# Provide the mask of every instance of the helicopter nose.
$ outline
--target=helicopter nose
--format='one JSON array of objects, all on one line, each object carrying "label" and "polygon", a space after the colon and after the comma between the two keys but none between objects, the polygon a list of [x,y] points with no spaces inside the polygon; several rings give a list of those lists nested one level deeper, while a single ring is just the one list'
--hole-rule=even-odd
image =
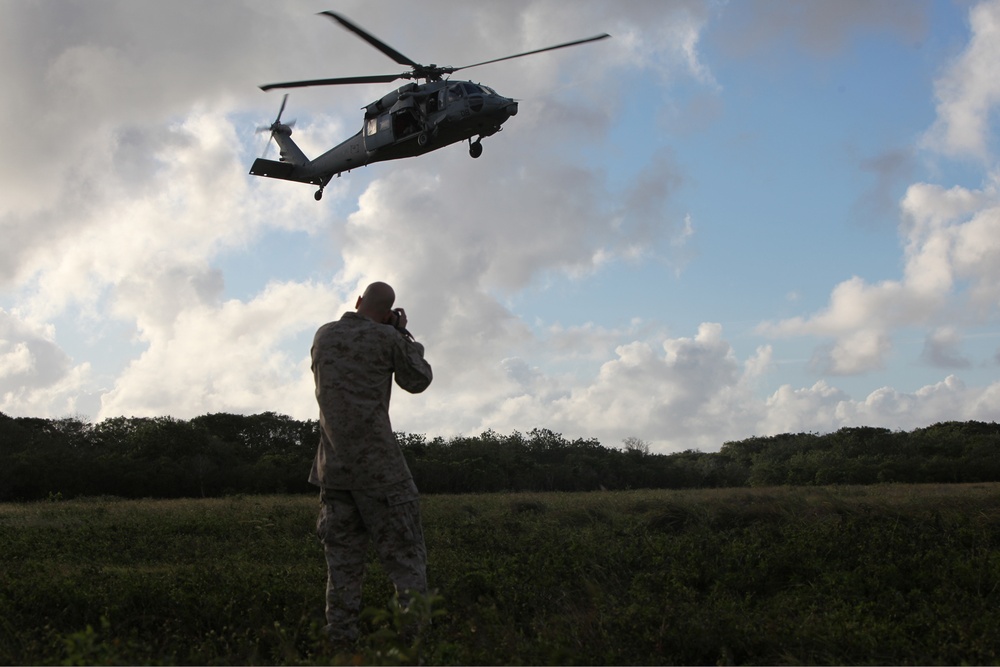
[{"label": "helicopter nose", "polygon": [[517,115],[518,111],[518,103],[515,101],[507,105],[506,109],[508,114],[512,117]]}]

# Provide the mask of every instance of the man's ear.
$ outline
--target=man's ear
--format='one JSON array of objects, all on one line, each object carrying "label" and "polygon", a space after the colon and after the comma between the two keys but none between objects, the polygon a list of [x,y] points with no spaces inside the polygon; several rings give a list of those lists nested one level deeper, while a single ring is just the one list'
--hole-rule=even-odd
[{"label": "man's ear", "polygon": [[360,295],[357,299],[356,304],[355,306],[356,310],[360,309],[362,302],[362,298]]}]

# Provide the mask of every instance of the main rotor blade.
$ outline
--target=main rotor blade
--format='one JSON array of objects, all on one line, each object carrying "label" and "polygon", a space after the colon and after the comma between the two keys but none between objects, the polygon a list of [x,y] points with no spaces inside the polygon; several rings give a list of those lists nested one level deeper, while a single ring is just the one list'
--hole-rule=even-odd
[{"label": "main rotor blade", "polygon": [[573,41],[557,45],[508,56],[464,66],[456,68],[449,68],[452,72],[511,59],[535,54],[596,41],[610,37],[610,35],[606,33],[592,37]]},{"label": "main rotor blade", "polygon": [[265,91],[273,89],[295,88],[302,87],[328,85],[360,84],[369,83],[386,83],[394,81],[401,78],[409,78],[409,73],[404,74],[382,75],[336,78],[298,81],[290,82],[276,83],[261,85],[260,88]]},{"label": "main rotor blade", "polygon": [[284,96],[275,121],[276,123],[280,122],[281,116],[285,108],[289,95],[286,93]]},{"label": "main rotor blade", "polygon": [[347,29],[353,32],[374,47],[379,50],[399,64],[408,65],[414,68],[419,68],[420,65],[391,47],[342,16],[332,11],[324,11],[319,14],[325,15],[338,22]]}]

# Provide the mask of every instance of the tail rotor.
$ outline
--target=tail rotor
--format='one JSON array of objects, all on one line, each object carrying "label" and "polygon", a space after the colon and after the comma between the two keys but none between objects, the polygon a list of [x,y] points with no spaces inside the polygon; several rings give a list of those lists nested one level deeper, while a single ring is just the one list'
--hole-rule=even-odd
[{"label": "tail rotor", "polygon": [[256,128],[256,133],[270,132],[270,136],[264,151],[264,157],[266,157],[270,148],[275,132],[291,135],[291,129],[295,124],[295,119],[285,124],[281,124],[281,117],[284,111],[287,101],[289,95],[286,93],[283,97],[276,119],[271,125],[261,125]]}]

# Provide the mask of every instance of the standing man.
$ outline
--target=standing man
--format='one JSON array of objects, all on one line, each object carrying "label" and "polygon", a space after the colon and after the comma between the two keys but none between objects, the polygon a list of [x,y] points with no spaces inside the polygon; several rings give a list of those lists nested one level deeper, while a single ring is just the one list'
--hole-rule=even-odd
[{"label": "standing man", "polygon": [[355,312],[346,312],[339,320],[323,325],[316,333],[311,352],[316,395],[320,411],[321,438],[308,481],[320,487],[322,504],[317,524],[318,535],[323,544],[328,568],[326,599],[326,630],[332,641],[356,641],[367,546],[370,538],[402,604],[406,604],[409,592],[426,593],[426,553],[420,517],[418,491],[392,429],[388,413],[393,376],[400,387],[411,393],[421,393],[432,382],[432,369],[423,356],[424,349],[406,330],[407,318],[403,309],[392,309],[396,294],[387,283],[373,282],[357,300]]}]

